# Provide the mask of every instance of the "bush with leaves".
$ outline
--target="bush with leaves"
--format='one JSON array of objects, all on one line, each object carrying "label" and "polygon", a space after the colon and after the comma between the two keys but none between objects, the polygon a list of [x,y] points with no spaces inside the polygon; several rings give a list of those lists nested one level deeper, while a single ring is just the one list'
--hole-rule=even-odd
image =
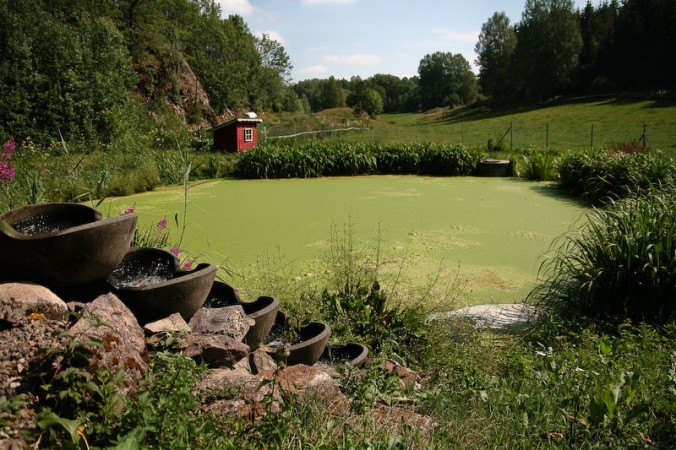
[{"label": "bush with leaves", "polygon": [[593,152],[580,154],[576,153],[568,154],[562,157],[557,166],[560,186],[569,193],[581,197],[592,204],[602,204],[610,199],[617,199],[630,196],[640,191],[647,191],[653,186],[673,184],[676,180],[676,161],[671,157],[657,151],[649,153],[617,153],[609,154],[601,152]]},{"label": "bush with leaves", "polygon": [[584,315],[597,318],[609,315],[629,317],[633,319],[667,323],[674,319],[676,291],[676,190],[672,187],[655,190],[648,194],[611,202],[606,209],[596,210],[587,215],[587,220],[580,228],[560,237],[557,242],[558,246],[542,265],[541,270],[546,280],[529,294],[529,300],[551,309],[562,316],[576,316]]},{"label": "bush with leaves", "polygon": [[481,157],[479,152],[470,151],[462,145],[424,144],[405,144],[391,145],[384,147],[377,143],[354,144],[336,141],[312,141],[299,144],[272,144],[261,146],[242,155],[237,164],[236,175],[242,178],[303,178],[325,176],[347,176],[371,174],[416,174],[454,176],[468,175],[474,172]]}]

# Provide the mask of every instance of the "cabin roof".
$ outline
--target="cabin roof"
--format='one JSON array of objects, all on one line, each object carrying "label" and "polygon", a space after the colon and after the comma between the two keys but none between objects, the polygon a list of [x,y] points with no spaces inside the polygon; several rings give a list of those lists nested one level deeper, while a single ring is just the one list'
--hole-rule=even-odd
[{"label": "cabin roof", "polygon": [[262,119],[240,118],[236,118],[216,126],[206,131],[213,132],[231,125],[240,123],[245,124],[257,124],[262,122]]}]

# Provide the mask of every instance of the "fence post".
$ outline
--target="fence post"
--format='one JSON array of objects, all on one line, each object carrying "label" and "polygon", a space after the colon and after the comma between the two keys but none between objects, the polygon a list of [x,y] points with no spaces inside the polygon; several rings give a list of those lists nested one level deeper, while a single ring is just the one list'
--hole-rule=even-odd
[{"label": "fence post", "polygon": [[643,145],[643,150],[647,149],[646,148],[647,141],[646,128],[646,124],[643,124],[643,133],[642,137]]},{"label": "fence post", "polygon": [[514,134],[513,127],[513,121],[510,121],[510,151],[513,150],[513,135]]},{"label": "fence post", "polygon": [[591,127],[591,134],[590,143],[590,147],[593,151],[594,145],[594,125],[592,122]]}]

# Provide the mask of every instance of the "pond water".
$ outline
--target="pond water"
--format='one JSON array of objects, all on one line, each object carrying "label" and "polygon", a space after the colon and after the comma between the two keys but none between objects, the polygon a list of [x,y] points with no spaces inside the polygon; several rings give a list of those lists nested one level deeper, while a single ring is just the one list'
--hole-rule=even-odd
[{"label": "pond water", "polygon": [[[350,223],[356,240],[373,242],[379,237],[384,274],[397,274],[414,284],[422,285],[440,269],[450,273],[462,287],[463,304],[519,302],[534,285],[541,258],[555,238],[569,229],[588,210],[547,184],[504,178],[389,176],[364,176],[309,179],[266,180],[225,180],[197,183],[189,190],[186,234],[183,247],[198,259],[217,264],[227,261],[237,272],[250,267],[261,258],[278,256],[300,276],[311,276],[319,270],[318,261],[323,260],[329,247],[332,226],[341,233],[345,224]],[[121,212],[128,206],[135,206],[141,227],[152,227],[162,217],[182,216],[183,192],[178,188],[166,188],[153,192],[110,200],[101,207],[102,211]],[[262,292],[257,295],[275,295],[275,292]],[[179,231],[172,229],[173,236],[177,238]]]}]

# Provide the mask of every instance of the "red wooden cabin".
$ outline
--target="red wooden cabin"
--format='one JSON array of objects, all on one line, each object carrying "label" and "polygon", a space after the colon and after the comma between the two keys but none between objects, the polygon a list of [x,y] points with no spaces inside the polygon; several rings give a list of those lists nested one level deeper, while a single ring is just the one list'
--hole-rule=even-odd
[{"label": "red wooden cabin", "polygon": [[218,151],[239,152],[243,152],[255,147],[258,142],[258,132],[257,128],[258,124],[262,122],[262,119],[252,118],[237,118],[224,123],[209,130],[213,132],[213,149]]}]

